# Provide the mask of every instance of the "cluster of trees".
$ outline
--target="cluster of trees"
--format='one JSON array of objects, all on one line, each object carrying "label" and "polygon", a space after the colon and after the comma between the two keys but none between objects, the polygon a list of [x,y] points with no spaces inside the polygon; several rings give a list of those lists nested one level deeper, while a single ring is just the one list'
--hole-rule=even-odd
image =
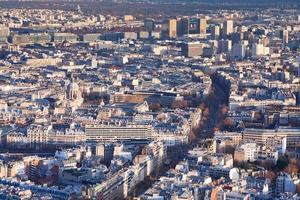
[{"label": "cluster of trees", "polygon": [[184,109],[188,107],[188,104],[186,100],[177,100],[173,102],[171,106],[172,109]]},{"label": "cluster of trees", "polygon": [[153,102],[149,104],[149,109],[154,112],[160,111],[162,109],[162,105],[158,102]]},{"label": "cluster of trees", "polygon": [[199,122],[197,127],[193,127],[190,133],[189,137],[190,141],[195,141],[198,137],[198,136],[201,131],[202,130],[206,129],[205,125],[207,125],[210,114],[209,108],[208,108],[204,102],[202,103],[197,107],[202,111],[201,121]]},{"label": "cluster of trees", "polygon": [[221,105],[219,111],[217,115],[218,121],[217,119],[218,123],[216,125],[215,129],[214,127],[214,132],[222,130],[230,131],[234,129],[235,127],[234,121],[229,117],[227,117],[227,114],[229,110],[228,106],[224,105]]},{"label": "cluster of trees", "polygon": [[[171,109],[185,109],[189,106],[187,100],[177,100],[175,101],[170,105]],[[155,102],[151,102],[149,105],[149,109],[155,112],[156,111],[160,111],[162,108],[163,107],[159,101]]]}]

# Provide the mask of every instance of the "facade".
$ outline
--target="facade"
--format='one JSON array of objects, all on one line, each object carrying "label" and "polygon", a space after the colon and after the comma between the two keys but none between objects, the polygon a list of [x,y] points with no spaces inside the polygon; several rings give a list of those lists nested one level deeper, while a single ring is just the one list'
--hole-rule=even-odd
[{"label": "facade", "polygon": [[139,184],[144,181],[146,177],[154,173],[163,163],[164,159],[166,155],[166,148],[163,143],[155,141],[146,146],[142,154],[137,156],[134,162],[133,166],[120,171],[114,175],[106,181],[93,187],[93,194],[96,196],[101,197],[105,199],[123,199],[125,198],[134,191],[135,186]]},{"label": "facade", "polygon": [[27,132],[27,140],[30,145],[30,146],[47,145],[75,145],[84,144],[86,140],[85,134],[83,130],[79,128],[74,127],[72,124],[70,128],[69,128],[64,131],[62,131],[54,130],[51,125],[31,125]]},{"label": "facade", "polygon": [[206,34],[207,24],[206,19],[204,18],[200,18],[199,21],[199,33],[202,34]]},{"label": "facade", "polygon": [[240,60],[244,59],[244,58],[246,55],[246,49],[244,44],[240,43],[236,44],[234,44],[232,50],[232,55],[234,59],[240,59]]},{"label": "facade", "polygon": [[217,200],[248,200],[250,199],[250,195],[248,194],[244,194],[237,192],[230,191],[226,191],[220,190],[219,192],[218,190],[217,196]]},{"label": "facade", "polygon": [[91,33],[89,34],[85,34],[82,36],[82,40],[85,42],[92,42],[99,41],[100,40],[100,36],[102,35],[95,33]]},{"label": "facade", "polygon": [[171,38],[176,38],[177,36],[177,20],[175,19],[170,19],[168,22],[168,37]]},{"label": "facade", "polygon": [[164,38],[175,39],[177,36],[177,19],[168,19],[170,20],[165,20],[162,25],[162,34]]},{"label": "facade", "polygon": [[154,19],[148,18],[147,17],[144,21],[144,30],[150,32],[152,32],[153,31],[155,27],[155,23]]},{"label": "facade", "polygon": [[219,25],[214,25],[212,28],[212,32],[211,36],[212,34],[212,39],[217,40],[219,39],[221,34],[221,30]]},{"label": "facade", "polygon": [[289,40],[289,34],[288,30],[284,30],[280,31],[280,36],[282,40],[283,46],[286,46],[288,44]]},{"label": "facade", "polygon": [[231,20],[226,20],[223,24],[223,35],[225,38],[232,33],[233,33],[234,29],[233,28],[233,21]]},{"label": "facade", "polygon": [[148,125],[128,125],[124,126],[112,125],[86,125],[85,127],[86,139],[91,142],[107,141],[138,140],[146,140],[151,139],[157,137],[152,126]]},{"label": "facade", "polygon": [[51,35],[46,33],[31,33],[33,34],[23,35],[13,35],[12,38],[12,43],[15,44],[19,45],[34,44],[43,44],[51,42]]},{"label": "facade", "polygon": [[270,54],[270,50],[269,47],[266,47],[262,44],[253,44],[252,47],[252,57],[257,57],[264,56]]},{"label": "facade", "polygon": [[193,57],[202,55],[203,51],[203,48],[201,43],[185,43],[183,44],[182,45],[182,54],[187,57]]},{"label": "facade", "polygon": [[[80,2],[76,9],[72,9],[73,1],[66,1],[62,4],[47,4],[50,8],[38,9],[47,5],[39,1],[25,1],[9,4],[11,8],[0,8],[0,127],[2,150],[0,157],[0,199],[48,199],[48,195],[55,199],[99,199],[116,200],[120,199],[217,200],[264,200],[277,199],[297,199],[300,182],[295,172],[300,156],[300,73],[299,56],[300,32],[299,9],[290,2],[277,4],[267,9],[268,1],[255,5],[255,9],[238,9],[239,2],[231,6],[224,1],[218,1],[216,6],[206,6],[199,2],[188,0],[184,2],[140,1],[115,0],[109,3],[105,0]],[[280,156],[287,157],[289,162],[286,168],[273,167]],[[99,4],[112,7],[101,15],[91,6]],[[35,6],[31,10],[26,5]],[[39,156],[27,157],[34,154]]]},{"label": "facade", "polygon": [[296,128],[288,128],[280,127],[277,129],[245,129],[245,131],[243,133],[243,139],[246,141],[254,141],[258,144],[262,145],[266,144],[266,140],[275,136],[280,137],[286,138],[286,147],[289,148],[289,147],[293,148],[297,146],[298,143],[299,145],[300,139],[300,130]]},{"label": "facade", "polygon": [[177,32],[178,36],[182,36],[188,34],[189,32],[189,18],[185,17],[182,18],[178,19],[177,20]]},{"label": "facade", "polygon": [[286,173],[282,172],[284,173],[280,173],[276,180],[276,191],[275,191],[277,195],[280,195],[282,193],[286,193],[288,192],[294,194],[296,190],[296,187],[290,175]]},{"label": "facade", "polygon": [[246,161],[255,162],[253,161],[257,160],[258,147],[257,147],[256,143],[245,143],[247,144],[243,144],[236,149],[235,148],[234,156],[234,160],[237,162]]},{"label": "facade", "polygon": [[1,26],[0,27],[0,42],[2,40],[6,41],[7,38],[10,34],[10,28],[9,27]]},{"label": "facade", "polygon": [[275,165],[278,159],[279,153],[280,152],[276,149],[271,149],[267,148],[264,146],[259,146],[255,144],[257,143],[244,143],[234,150],[234,158],[235,162],[245,162],[249,161],[251,162],[258,161],[262,162],[267,161],[274,163]]},{"label": "facade", "polygon": [[56,42],[60,43],[63,42],[77,42],[78,38],[78,36],[74,34],[70,33],[54,33],[53,36],[53,41]]}]

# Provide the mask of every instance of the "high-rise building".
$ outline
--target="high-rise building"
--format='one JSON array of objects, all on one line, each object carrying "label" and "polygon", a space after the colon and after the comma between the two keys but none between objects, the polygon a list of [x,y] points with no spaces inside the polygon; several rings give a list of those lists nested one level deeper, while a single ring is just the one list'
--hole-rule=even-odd
[{"label": "high-rise building", "polygon": [[245,57],[246,49],[244,44],[240,43],[237,43],[233,45],[232,52],[232,57],[235,59],[243,59]]},{"label": "high-rise building", "polygon": [[189,25],[188,30],[189,34],[199,34],[200,28],[199,29],[200,25],[200,21],[199,18],[190,18],[189,21]]},{"label": "high-rise building", "polygon": [[147,17],[144,21],[144,30],[150,32],[152,32],[153,31],[155,27],[155,23],[154,19],[148,18]]},{"label": "high-rise building", "polygon": [[221,40],[219,41],[218,42],[218,53],[222,53],[226,52],[231,51],[232,47],[232,41],[230,40]]},{"label": "high-rise building", "polygon": [[276,181],[276,191],[275,191],[277,195],[286,192],[295,193],[296,189],[296,187],[293,181],[291,176],[289,174],[282,172],[281,172],[277,178]]},{"label": "high-rise building", "polygon": [[270,48],[268,47],[264,47],[263,44],[253,44],[252,47],[252,57],[257,57],[267,55],[270,53]]},{"label": "high-rise building", "polygon": [[223,36],[226,37],[230,34],[234,32],[233,23],[233,21],[231,20],[226,20],[223,24]]},{"label": "high-rise building", "polygon": [[189,33],[189,19],[185,17],[186,18],[181,18],[177,20],[177,34],[178,36],[182,36]]},{"label": "high-rise building", "polygon": [[177,34],[177,20],[175,19],[170,19],[168,23],[168,37],[171,38],[176,38]]},{"label": "high-rise building", "polygon": [[207,22],[205,18],[201,18],[200,20],[199,18],[199,33],[202,34],[206,34]]},{"label": "high-rise building", "polygon": [[289,41],[289,34],[288,30],[283,30],[281,31],[280,32],[280,38],[281,36],[283,46],[285,46]]},{"label": "high-rise building", "polygon": [[233,44],[239,43],[242,39],[243,41],[244,33],[242,32],[236,32],[230,35],[230,39],[231,39]]},{"label": "high-rise building", "polygon": [[188,20],[188,33],[191,34],[206,34],[207,24],[206,19],[204,18],[192,18]]},{"label": "high-rise building", "polygon": [[211,33],[212,39],[217,40],[219,39],[220,35],[220,26],[218,25],[216,25],[212,27],[212,29]]},{"label": "high-rise building", "polygon": [[177,36],[177,20],[175,19],[168,19],[170,20],[165,20],[162,25],[162,33],[163,37],[168,38],[176,38]]},{"label": "high-rise building", "polygon": [[97,144],[95,148],[96,148],[95,151],[95,155],[98,156],[102,157],[105,165],[109,166],[110,165],[112,158],[113,160],[114,149],[114,145],[110,143],[105,143],[107,144]]}]

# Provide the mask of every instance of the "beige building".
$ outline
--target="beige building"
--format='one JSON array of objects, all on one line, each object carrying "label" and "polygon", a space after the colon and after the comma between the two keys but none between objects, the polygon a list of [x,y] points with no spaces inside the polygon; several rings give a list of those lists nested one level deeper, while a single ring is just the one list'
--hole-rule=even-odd
[{"label": "beige building", "polygon": [[201,18],[200,20],[199,18],[199,30],[200,34],[206,34],[207,24],[207,22],[205,18]]},{"label": "beige building", "polygon": [[170,19],[169,22],[169,38],[176,38],[177,36],[177,20],[175,19]]},{"label": "beige building", "polygon": [[49,134],[48,135],[48,139],[47,144],[62,144],[71,145],[84,144],[86,139],[85,140],[85,135],[83,131],[71,131],[67,130],[66,132],[52,132]]},{"label": "beige building", "polygon": [[168,37],[169,38],[176,38],[177,36],[177,20],[175,19],[170,19],[164,23],[163,26],[163,31],[164,35]]},{"label": "beige building", "polygon": [[153,126],[147,125],[128,125],[124,126],[116,125],[86,125],[85,130],[86,136],[86,140],[89,141],[108,141],[129,140],[134,140],[151,139],[155,137],[154,130]]},{"label": "beige building", "polygon": [[239,147],[235,149],[234,156],[234,161],[239,162],[246,161],[254,162],[257,158],[258,147],[257,147],[256,143],[246,143],[239,146]]},{"label": "beige building", "polygon": [[223,34],[224,36],[228,36],[230,34],[234,32],[234,30],[233,21],[231,20],[226,20],[223,24]]},{"label": "beige building", "polygon": [[21,146],[27,144],[27,139],[26,135],[23,134],[19,132],[12,132],[7,134],[2,139],[6,140],[5,141],[6,145],[10,147],[16,145]]},{"label": "beige building", "polygon": [[84,130],[77,128],[72,124],[71,123],[70,128],[69,128],[64,131],[61,131],[53,130],[51,125],[31,125],[28,130],[27,133],[27,139],[29,143],[31,146],[38,145],[59,144],[71,145],[84,144],[86,140]]},{"label": "beige building", "polygon": [[243,140],[246,141],[254,141],[258,144],[261,145],[265,145],[268,138],[271,138],[275,136],[278,137],[286,138],[286,147],[289,148],[293,148],[300,144],[300,129],[294,128],[288,128],[280,127],[277,129],[245,129],[243,133]]},{"label": "beige building", "polygon": [[0,163],[0,178],[6,177],[7,175],[7,165],[3,164],[5,163]]}]

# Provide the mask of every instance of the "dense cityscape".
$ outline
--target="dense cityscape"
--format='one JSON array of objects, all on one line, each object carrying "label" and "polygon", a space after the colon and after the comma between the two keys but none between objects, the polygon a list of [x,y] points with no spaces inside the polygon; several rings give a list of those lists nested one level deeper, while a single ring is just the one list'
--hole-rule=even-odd
[{"label": "dense cityscape", "polygon": [[152,1],[148,0],[80,1],[47,0],[43,1],[0,1],[0,199],[27,200],[224,200],[300,200],[300,3],[296,1],[280,1],[240,3],[236,0],[214,1]]}]

